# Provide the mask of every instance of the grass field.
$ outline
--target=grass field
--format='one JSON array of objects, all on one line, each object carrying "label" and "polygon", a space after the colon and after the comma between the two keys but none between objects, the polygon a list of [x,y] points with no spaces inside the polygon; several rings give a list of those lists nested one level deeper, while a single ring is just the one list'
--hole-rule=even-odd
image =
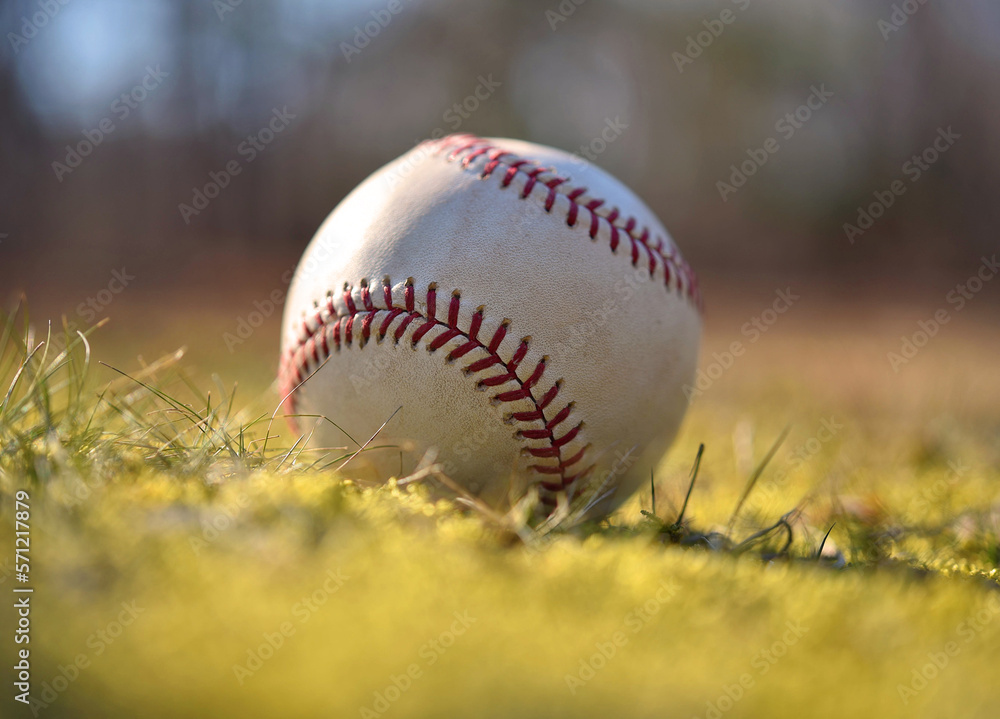
[{"label": "grass field", "polygon": [[[993,311],[969,309],[896,374],[885,358],[933,307],[803,302],[752,343],[739,328],[770,301],[765,291],[710,315],[702,367],[737,339],[747,350],[696,399],[674,448],[656,476],[656,508],[648,491],[605,523],[533,530],[514,517],[492,518],[445,501],[429,502],[421,485],[361,488],[297,451],[280,417],[263,443],[277,397],[268,389],[275,358],[273,320],[231,355],[220,340],[234,314],[200,316],[190,356],[156,365],[148,350],[191,331],[180,317],[158,319],[158,338],[128,341],[114,326],[93,329],[85,342],[71,338],[68,355],[28,349],[23,316],[10,319],[1,357],[0,480],[4,548],[14,535],[15,492],[30,496],[31,667],[33,708],[10,702],[12,680],[4,681],[6,716],[95,717],[442,717],[1000,717],[996,674],[1000,661],[1000,345]],[[677,522],[699,444],[706,447],[683,519]],[[16,585],[11,550],[5,549],[0,584],[6,594]],[[786,430],[787,434],[733,516],[750,478]],[[4,670],[10,672],[13,645],[4,631]],[[4,626],[15,626],[11,600],[3,599]],[[133,376],[131,380],[96,362],[102,359]],[[44,338],[44,325],[36,322],[32,345]],[[232,398],[233,377],[244,383]]]}]

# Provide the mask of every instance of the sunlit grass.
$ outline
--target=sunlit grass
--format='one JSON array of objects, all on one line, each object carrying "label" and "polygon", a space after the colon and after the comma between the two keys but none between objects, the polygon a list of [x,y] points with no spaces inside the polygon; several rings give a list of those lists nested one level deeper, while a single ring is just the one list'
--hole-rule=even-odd
[{"label": "sunlit grass", "polygon": [[[22,312],[4,317],[0,362],[0,483],[4,536],[13,536],[13,492],[23,488],[32,496],[33,694],[45,716],[568,716],[996,716],[1000,706],[993,679],[1000,653],[997,553],[1000,476],[990,435],[949,428],[947,441],[887,430],[872,408],[830,404],[793,386],[718,388],[693,406],[684,431],[650,490],[608,521],[588,524],[569,510],[547,523],[532,523],[525,506],[499,517],[466,498],[431,499],[432,470],[421,480],[370,488],[351,482],[289,435],[272,394],[244,400],[219,379],[205,392],[177,354],[146,366],[110,368],[91,359],[101,331],[83,335],[33,327]],[[747,417],[746,396],[765,408]],[[5,565],[1,584],[13,585],[13,571]]]}]

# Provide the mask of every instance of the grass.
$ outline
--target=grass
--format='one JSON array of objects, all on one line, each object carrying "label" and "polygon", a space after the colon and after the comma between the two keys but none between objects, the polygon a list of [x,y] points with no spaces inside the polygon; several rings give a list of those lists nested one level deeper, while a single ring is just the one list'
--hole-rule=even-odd
[{"label": "grass", "polygon": [[[847,356],[798,328],[777,332],[695,402],[681,436],[647,492],[606,522],[588,525],[569,518],[532,528],[520,512],[498,518],[457,501],[431,500],[422,481],[363,487],[327,468],[330,459],[309,454],[272,415],[278,397],[266,392],[245,403],[222,381],[200,382],[180,355],[117,370],[91,360],[102,330],[87,335],[47,330],[36,337],[24,311],[2,317],[0,352],[0,533],[13,537],[15,491],[30,494],[32,616],[31,651],[34,713],[52,717],[383,716],[571,717],[1000,716],[994,673],[1000,659],[1000,447],[993,350],[978,335],[956,336],[890,387],[873,366],[862,329]],[[0,581],[5,590],[17,585],[11,563],[4,563]],[[15,626],[9,602],[4,601],[4,627]],[[16,704],[11,716],[29,716],[32,710]]]}]

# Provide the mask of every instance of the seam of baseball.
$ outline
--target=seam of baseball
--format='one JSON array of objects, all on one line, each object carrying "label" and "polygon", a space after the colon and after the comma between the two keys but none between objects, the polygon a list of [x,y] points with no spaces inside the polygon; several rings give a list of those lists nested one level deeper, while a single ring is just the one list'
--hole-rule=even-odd
[{"label": "seam of baseball", "polygon": [[[515,381],[519,388],[494,395],[491,400],[497,402],[511,402],[523,399],[531,400],[534,411],[511,413],[511,424],[542,421],[542,429],[519,429],[516,436],[521,440],[545,440],[548,445],[541,447],[525,446],[524,451],[536,458],[555,458],[555,465],[533,464],[528,468],[559,481],[540,481],[542,501],[552,506],[555,493],[568,490],[594,468],[592,464],[569,476],[570,467],[579,464],[591,446],[587,443],[571,457],[564,460],[562,448],[580,436],[585,424],[581,421],[557,437],[555,429],[569,418],[575,403],[569,402],[551,417],[545,414],[561,390],[562,380],[557,380],[539,399],[534,391],[544,372],[549,357],[542,357],[525,381],[516,374],[528,351],[530,338],[522,339],[512,358],[506,362],[497,352],[507,333],[510,322],[504,319],[487,342],[478,337],[485,315],[482,307],[478,308],[467,331],[458,326],[461,297],[457,290],[452,293],[445,321],[437,317],[437,284],[431,282],[426,295],[426,314],[417,309],[412,277],[404,284],[403,307],[394,304],[390,279],[384,278],[381,298],[374,298],[366,280],[360,282],[361,308],[357,307],[351,286],[345,286],[342,297],[348,312],[340,313],[335,306],[332,293],[328,293],[322,304],[318,303],[313,314],[303,319],[297,341],[284,352],[279,373],[279,391],[282,397],[287,395],[292,415],[296,411],[293,391],[309,374],[310,364],[317,367],[343,345],[363,347],[375,333],[379,342],[389,335],[398,343],[412,323],[420,322],[410,341],[414,348],[436,327],[445,328],[428,343],[428,350],[434,352],[456,339],[464,338],[464,343],[448,352],[444,360],[450,364],[475,349],[485,350],[489,355],[462,368],[466,375],[480,374],[494,367],[502,369],[501,373],[478,380],[476,388],[487,388]],[[377,325],[375,321],[380,312],[386,314]],[[376,306],[376,299],[385,307]]]},{"label": "seam of baseball", "polygon": [[[481,179],[486,179],[500,168],[506,168],[500,187],[507,188],[518,175],[527,179],[518,199],[527,199],[538,184],[548,188],[543,208],[551,213],[557,195],[569,201],[566,224],[571,227],[584,224],[580,219],[583,212],[589,213],[588,236],[595,241],[601,221],[607,222],[610,232],[610,248],[614,254],[622,241],[621,234],[626,236],[631,246],[630,258],[634,267],[638,267],[642,248],[648,258],[648,270],[651,277],[655,275],[658,260],[663,265],[665,286],[671,290],[671,279],[675,278],[677,292],[691,301],[700,312],[704,307],[696,275],[673,244],[669,242],[670,252],[663,250],[666,243],[662,236],[652,237],[648,226],[641,226],[636,217],[623,215],[615,205],[605,211],[609,203],[604,198],[588,195],[588,187],[571,185],[570,178],[539,162],[518,155],[477,136],[469,134],[455,134],[426,142],[440,151],[450,150],[445,158],[451,163],[461,158],[461,167],[467,170],[472,162],[485,155],[486,161],[480,174]],[[584,205],[577,201],[585,195],[588,199]]]}]

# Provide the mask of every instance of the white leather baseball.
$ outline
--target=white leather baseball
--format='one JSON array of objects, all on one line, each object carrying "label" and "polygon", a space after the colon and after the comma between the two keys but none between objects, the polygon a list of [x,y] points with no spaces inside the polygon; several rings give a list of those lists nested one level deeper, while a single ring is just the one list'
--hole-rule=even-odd
[{"label": "white leather baseball", "polygon": [[[279,388],[301,431],[312,432],[312,446],[357,450],[392,416],[375,440],[347,466],[348,475],[378,481],[407,475],[432,448],[449,477],[501,509],[534,483],[548,506],[563,492],[572,500],[587,487],[606,486],[597,511],[607,513],[645,483],[674,436],[688,404],[681,387],[691,381],[696,365],[701,329],[698,283],[658,218],[629,189],[602,170],[566,152],[521,141],[458,135],[426,142],[371,175],[336,207],[317,232],[296,270],[285,308]],[[318,414],[331,421],[301,417]]]}]

